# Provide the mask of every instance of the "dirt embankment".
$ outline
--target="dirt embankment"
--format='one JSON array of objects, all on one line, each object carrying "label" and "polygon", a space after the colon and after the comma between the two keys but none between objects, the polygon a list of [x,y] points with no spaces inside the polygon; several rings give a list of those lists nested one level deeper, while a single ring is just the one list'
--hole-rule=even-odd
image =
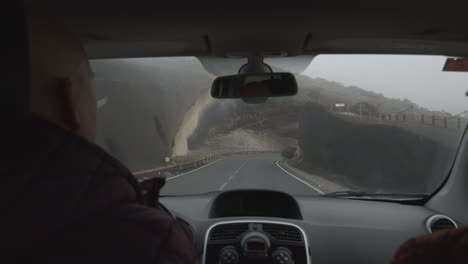
[{"label": "dirt embankment", "polygon": [[188,141],[189,137],[192,135],[199,125],[202,115],[206,114],[206,110],[214,101],[210,94],[210,91],[208,90],[202,91],[201,95],[197,98],[195,102],[188,110],[185,114],[180,126],[179,127],[175,136],[171,155],[173,158],[176,157],[184,156],[189,154]]},{"label": "dirt embankment", "polygon": [[204,111],[199,120],[199,124],[188,139],[188,154],[199,156],[213,154],[246,151],[275,151],[280,152],[288,147],[296,147],[298,134],[297,111],[289,111],[293,109],[287,109],[288,104],[285,99],[279,100],[272,99],[263,104],[247,104],[240,100],[218,100],[209,105]]}]

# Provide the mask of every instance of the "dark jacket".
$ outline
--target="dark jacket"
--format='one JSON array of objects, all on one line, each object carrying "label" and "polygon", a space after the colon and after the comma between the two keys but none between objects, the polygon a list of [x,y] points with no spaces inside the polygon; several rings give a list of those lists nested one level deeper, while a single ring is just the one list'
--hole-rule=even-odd
[{"label": "dark jacket", "polygon": [[142,192],[137,181],[128,169],[97,146],[54,125],[38,118],[29,118],[20,122],[5,122],[1,132],[1,160],[2,184],[0,188],[0,203],[1,207],[0,226],[0,256],[10,261],[1,263],[23,260],[30,260],[34,262],[63,263],[198,263],[199,259],[193,243],[192,235],[187,226],[162,210],[149,207],[143,204]]},{"label": "dark jacket", "polygon": [[394,257],[392,264],[435,264],[437,263],[464,264],[468,263],[468,226],[460,229],[455,229],[440,231],[408,240],[399,248]]}]

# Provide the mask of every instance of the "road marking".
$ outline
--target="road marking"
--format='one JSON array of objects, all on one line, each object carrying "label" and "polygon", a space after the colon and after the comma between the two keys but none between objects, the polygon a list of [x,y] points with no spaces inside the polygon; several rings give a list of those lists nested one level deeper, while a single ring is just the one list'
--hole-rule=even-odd
[{"label": "road marking", "polygon": [[203,166],[198,168],[191,171],[190,171],[177,175],[166,178],[166,181],[172,180],[179,177],[189,174],[204,168],[209,166],[215,163],[223,160],[229,157],[224,157],[224,158],[214,161]]},{"label": "road marking", "polygon": [[244,162],[228,179],[219,189],[219,191],[223,190],[226,186],[239,172],[246,164],[248,161],[248,160]]},{"label": "road marking", "polygon": [[323,194],[325,193],[314,186],[301,179],[294,175],[289,172],[280,166],[279,163],[280,162],[279,159],[276,163],[277,166],[287,174],[297,180],[321,194]]},{"label": "road marking", "polygon": [[219,189],[219,190],[223,190],[226,185],[227,185],[229,181],[226,181]]}]

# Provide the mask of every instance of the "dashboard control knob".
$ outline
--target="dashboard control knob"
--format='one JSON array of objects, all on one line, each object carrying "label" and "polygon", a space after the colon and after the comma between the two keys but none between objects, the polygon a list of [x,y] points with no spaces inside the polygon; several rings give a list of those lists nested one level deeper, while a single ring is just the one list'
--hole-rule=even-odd
[{"label": "dashboard control knob", "polygon": [[274,264],[291,264],[293,263],[293,259],[292,252],[288,249],[283,247],[279,247],[274,251],[272,255],[272,259]]},{"label": "dashboard control knob", "polygon": [[239,263],[239,254],[236,248],[232,246],[228,246],[221,249],[219,256],[219,263],[222,264],[235,264]]}]

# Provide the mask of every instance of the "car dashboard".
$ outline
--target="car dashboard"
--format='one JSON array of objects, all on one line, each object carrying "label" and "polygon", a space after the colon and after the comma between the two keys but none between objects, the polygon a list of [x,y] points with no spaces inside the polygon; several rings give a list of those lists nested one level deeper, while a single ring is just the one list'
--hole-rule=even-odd
[{"label": "car dashboard", "polygon": [[235,190],[226,192],[184,196],[161,197],[160,201],[178,217],[190,225],[193,231],[196,245],[200,253],[202,263],[230,264],[245,263],[305,264],[314,263],[389,263],[398,247],[409,238],[428,233],[428,220],[440,214],[423,206],[377,201],[340,199],[315,196],[291,196],[283,192],[260,190]]}]

